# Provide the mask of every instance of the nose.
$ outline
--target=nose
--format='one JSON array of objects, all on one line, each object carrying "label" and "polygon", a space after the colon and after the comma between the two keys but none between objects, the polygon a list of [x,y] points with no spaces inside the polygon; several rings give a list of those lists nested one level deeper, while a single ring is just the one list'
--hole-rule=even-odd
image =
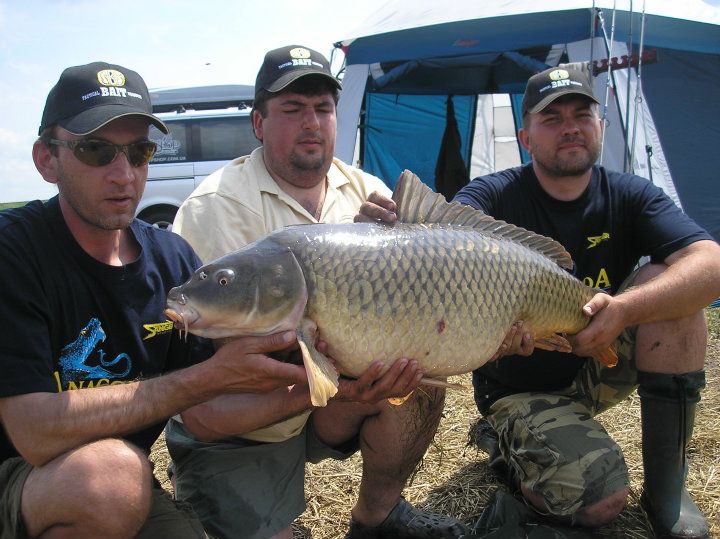
[{"label": "nose", "polygon": [[123,184],[132,183],[135,179],[135,172],[138,167],[134,167],[131,165],[125,152],[121,150],[112,162],[108,166],[109,177],[114,183]]},{"label": "nose", "polygon": [[578,123],[574,117],[570,116],[564,118],[562,124],[562,128],[563,134],[579,133],[580,129]]},{"label": "nose", "polygon": [[304,110],[302,120],[302,127],[307,130],[317,130],[320,126],[318,116],[316,112],[313,108],[309,107]]}]

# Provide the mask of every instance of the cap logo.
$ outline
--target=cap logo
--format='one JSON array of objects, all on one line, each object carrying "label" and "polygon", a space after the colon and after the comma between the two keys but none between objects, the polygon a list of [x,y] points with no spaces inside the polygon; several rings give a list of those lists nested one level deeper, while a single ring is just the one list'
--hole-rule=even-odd
[{"label": "cap logo", "polygon": [[563,69],[558,69],[551,71],[548,75],[549,79],[554,81],[558,81],[566,79],[570,78],[569,77],[569,72]]},{"label": "cap logo", "polygon": [[124,74],[116,70],[102,70],[97,73],[97,78],[101,85],[108,86],[113,86],[117,87],[124,86],[126,81]]},{"label": "cap logo", "polygon": [[306,49],[301,47],[290,49],[289,53],[292,58],[297,59],[308,59],[311,55],[310,51]]}]

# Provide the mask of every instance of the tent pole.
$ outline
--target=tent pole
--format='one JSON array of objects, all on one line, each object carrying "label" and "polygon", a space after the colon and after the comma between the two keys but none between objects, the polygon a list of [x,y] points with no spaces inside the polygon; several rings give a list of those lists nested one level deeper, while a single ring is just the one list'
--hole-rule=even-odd
[{"label": "tent pole", "polygon": [[[629,63],[627,73],[626,98],[625,125],[625,139],[628,140],[629,133],[628,132],[630,124],[629,122],[630,114],[631,73],[631,67]],[[630,7],[629,5],[630,17],[628,39],[627,43],[628,57],[631,58],[633,49],[632,39],[633,23],[633,2],[630,0]],[[633,167],[632,163],[633,159],[631,154],[628,160],[628,152],[625,150],[623,161],[623,172],[628,172],[628,161],[630,161],[629,167],[631,171]]]},{"label": "tent pole", "polygon": [[[600,21],[606,50],[609,59],[607,69],[606,93],[602,118],[605,128],[607,124],[607,112],[609,99],[610,85],[616,86],[612,69],[612,47],[614,35],[614,30],[615,12],[613,12],[613,19],[610,39],[608,41],[607,31],[602,10],[598,10],[598,17]],[[621,129],[624,135],[624,151],[626,154],[629,150],[629,142],[627,136],[627,132],[624,126],[622,115],[618,113]],[[604,151],[605,129],[603,129],[601,144],[601,149],[600,162],[602,162]],[[616,96],[616,103],[619,112],[619,103]]]},{"label": "tent pole", "polygon": [[[604,36],[608,58],[609,59],[612,57],[612,48],[614,36],[615,24],[615,1],[613,4],[613,15],[611,25],[611,32],[609,40],[608,39],[602,10],[599,11],[599,15]],[[606,84],[602,118],[604,126],[605,128],[607,124],[607,113],[610,89],[612,78],[612,63],[609,61],[608,63]],[[601,152],[600,161],[602,162],[604,151],[604,143],[606,130],[604,127],[601,142]]]},{"label": "tent pole", "polygon": [[[646,22],[645,0],[643,0],[643,4],[641,20],[641,30],[638,57],[637,74],[636,93],[634,101],[635,109],[634,108],[633,129],[631,147],[631,167],[630,171],[634,173],[634,163],[633,159],[635,148],[637,133],[638,109],[641,105],[643,97],[642,88],[642,57],[644,50],[644,34]],[[648,169],[651,178],[652,176],[652,169],[649,158],[652,154],[648,153]]]},{"label": "tent pole", "polygon": [[594,43],[596,26],[597,14],[597,10],[595,6],[595,0],[593,0],[592,5],[592,14],[590,20],[590,61],[589,65],[592,66],[594,58]]}]

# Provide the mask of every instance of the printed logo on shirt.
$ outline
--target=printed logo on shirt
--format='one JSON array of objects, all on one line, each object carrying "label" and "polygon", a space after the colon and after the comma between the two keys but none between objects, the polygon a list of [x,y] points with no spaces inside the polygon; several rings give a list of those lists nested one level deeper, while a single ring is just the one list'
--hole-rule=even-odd
[{"label": "printed logo on shirt", "polygon": [[587,237],[589,244],[587,248],[588,250],[593,248],[603,241],[606,241],[610,239],[610,233],[605,232],[598,236],[593,236]]},{"label": "printed logo on shirt", "polygon": [[106,334],[97,318],[92,318],[89,322],[80,332],[77,338],[62,349],[59,360],[59,371],[55,373],[59,391],[108,385],[125,377],[130,373],[132,366],[132,361],[126,353],[122,353],[111,359],[106,359],[106,353],[100,345],[105,341]]},{"label": "printed logo on shirt", "polygon": [[601,267],[596,278],[589,276],[583,277],[582,280],[583,284],[592,288],[595,288],[607,291],[611,289],[611,285],[609,277],[606,269]]},{"label": "printed logo on shirt", "polygon": [[165,321],[165,322],[146,324],[143,325],[143,328],[149,332],[142,340],[147,340],[152,338],[158,335],[167,333],[172,331],[173,327],[173,321]]}]

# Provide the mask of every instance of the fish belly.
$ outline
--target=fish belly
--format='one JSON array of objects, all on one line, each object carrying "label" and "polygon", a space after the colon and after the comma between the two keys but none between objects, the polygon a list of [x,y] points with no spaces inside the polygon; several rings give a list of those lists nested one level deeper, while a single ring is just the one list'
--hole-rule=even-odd
[{"label": "fish belly", "polygon": [[512,324],[519,319],[538,336],[559,332],[575,332],[587,325],[580,308],[593,295],[591,291],[547,258],[511,241],[455,227],[431,231],[423,225],[404,225],[385,231],[374,241],[321,242],[297,254],[308,284],[307,316],[317,324],[320,338],[328,343],[328,353],[334,359],[341,374],[357,377],[375,360],[384,360],[387,368],[396,359],[406,357],[418,360],[427,377],[441,377],[468,372],[482,365],[495,353]]}]

